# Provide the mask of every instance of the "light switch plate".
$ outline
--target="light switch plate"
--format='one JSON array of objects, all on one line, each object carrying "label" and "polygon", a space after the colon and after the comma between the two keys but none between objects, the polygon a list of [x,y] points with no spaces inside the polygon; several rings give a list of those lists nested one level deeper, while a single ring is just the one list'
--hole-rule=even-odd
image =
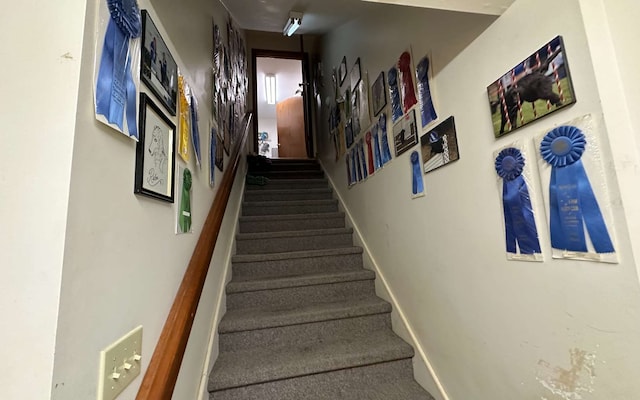
[{"label": "light switch plate", "polygon": [[134,378],[140,374],[142,352],[142,326],[139,326],[109,346],[100,353],[100,367],[98,389],[98,400],[113,400],[129,385]]}]

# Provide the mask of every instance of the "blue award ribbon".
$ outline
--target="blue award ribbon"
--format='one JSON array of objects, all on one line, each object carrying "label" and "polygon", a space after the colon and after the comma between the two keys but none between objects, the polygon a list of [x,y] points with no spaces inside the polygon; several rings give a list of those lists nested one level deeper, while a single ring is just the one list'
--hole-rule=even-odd
[{"label": "blue award ribbon", "polygon": [[400,98],[400,94],[398,86],[397,77],[398,73],[396,68],[394,67],[389,70],[387,75],[390,94],[391,103],[392,109],[392,122],[398,120],[403,114],[403,112]]},{"label": "blue award ribbon", "polygon": [[379,137],[378,128],[377,124],[373,126],[372,130],[372,134],[373,138],[372,142],[374,149],[374,167],[376,171],[382,167],[382,158],[380,148],[380,144]]},{"label": "blue award ribbon", "polygon": [[191,95],[190,109],[191,113],[191,129],[192,139],[197,165],[200,166],[201,164],[201,158],[200,137],[198,124],[197,101],[193,95]]},{"label": "blue award ribbon", "polygon": [[430,63],[428,57],[424,57],[419,63],[417,67],[417,73],[419,92],[421,103],[421,110],[422,126],[424,127],[433,120],[437,119],[437,115],[433,103],[428,80],[428,71]]},{"label": "blue award ribbon", "polygon": [[581,161],[581,157],[585,150],[587,142],[585,137],[581,130],[574,126],[560,126],[547,133],[540,145],[540,152],[544,160],[552,166],[549,191],[551,240],[553,248],[571,251],[582,252],[588,252],[584,230],[585,225],[596,253],[611,253],[615,251],[602,215],[585,170]]},{"label": "blue award ribbon", "polygon": [[141,16],[136,0],[106,0],[111,15],[106,32],[98,75],[96,91],[96,113],[105,116],[109,124],[115,124],[124,132],[123,121],[126,103],[126,112],[129,135],[138,138],[136,115],[136,103],[137,93],[131,69],[131,56],[129,52],[129,40],[141,36]]},{"label": "blue award ribbon", "polygon": [[412,167],[412,193],[414,196],[419,194],[424,191],[424,187],[420,165],[420,159],[419,155],[417,151],[413,151],[410,156],[410,160]]},{"label": "blue award ribbon", "polygon": [[388,163],[392,158],[388,141],[387,129],[386,114],[384,113],[380,115],[378,123],[378,127],[381,137],[382,165]]},{"label": "blue award ribbon", "polygon": [[506,238],[506,250],[510,253],[516,253],[516,242],[521,254],[532,254],[541,252],[533,211],[527,186],[522,174],[526,162],[519,149],[510,147],[501,151],[495,161],[495,170],[503,180],[503,204]]},{"label": "blue award ribbon", "polygon": [[363,180],[364,178],[365,180],[368,176],[366,161],[364,150],[364,144],[362,140],[362,138],[358,143],[357,147],[359,154],[362,171]]},{"label": "blue award ribbon", "polygon": [[350,160],[351,164],[351,183],[354,184],[358,181],[357,177],[356,162],[354,149],[350,150],[351,156]]}]

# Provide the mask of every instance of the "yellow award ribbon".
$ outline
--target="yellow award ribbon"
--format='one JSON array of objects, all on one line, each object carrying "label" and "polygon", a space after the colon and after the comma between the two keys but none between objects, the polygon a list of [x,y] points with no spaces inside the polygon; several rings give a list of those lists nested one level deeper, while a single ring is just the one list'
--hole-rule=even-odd
[{"label": "yellow award ribbon", "polygon": [[189,148],[190,124],[190,109],[187,98],[186,91],[187,85],[182,75],[178,75],[179,116],[179,128],[178,149],[178,153],[185,162],[189,162]]}]

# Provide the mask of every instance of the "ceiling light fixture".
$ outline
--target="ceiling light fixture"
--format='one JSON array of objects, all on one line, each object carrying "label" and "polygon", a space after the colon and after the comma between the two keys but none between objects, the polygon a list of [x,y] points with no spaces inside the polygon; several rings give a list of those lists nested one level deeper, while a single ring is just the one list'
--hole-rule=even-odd
[{"label": "ceiling light fixture", "polygon": [[267,100],[267,104],[273,105],[276,104],[276,78],[274,74],[266,74],[265,78],[266,96]]},{"label": "ceiling light fixture", "polygon": [[290,12],[289,17],[283,31],[283,35],[289,36],[293,35],[296,30],[300,27],[302,21],[303,13],[295,12]]}]

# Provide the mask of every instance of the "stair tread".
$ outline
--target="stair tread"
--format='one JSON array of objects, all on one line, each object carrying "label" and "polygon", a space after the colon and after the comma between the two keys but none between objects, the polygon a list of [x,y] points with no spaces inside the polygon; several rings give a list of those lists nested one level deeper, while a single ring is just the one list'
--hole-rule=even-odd
[{"label": "stair tread", "polygon": [[368,280],[375,279],[375,272],[364,269],[358,269],[356,270],[338,271],[336,272],[285,276],[258,278],[260,279],[252,279],[249,277],[232,280],[226,287],[227,294],[248,292],[253,291],[278,289],[327,284],[363,280]]},{"label": "stair tread", "polygon": [[235,263],[269,261],[275,261],[291,259],[299,259],[319,257],[339,255],[357,254],[361,254],[363,251],[361,247],[357,247],[336,248],[331,249],[311,250],[288,252],[261,254],[239,254],[232,256],[232,262]]},{"label": "stair tread", "polygon": [[338,234],[353,234],[353,228],[326,228],[324,229],[319,229],[295,231],[268,232],[248,233],[240,233],[236,235],[236,240],[251,240],[273,238],[298,237],[331,235]]},{"label": "stair tread", "polygon": [[246,216],[240,216],[240,222],[272,221],[293,220],[323,219],[328,218],[336,218],[345,216],[345,212],[328,212],[324,213],[286,214],[268,215]]},{"label": "stair tread", "polygon": [[[321,177],[315,178],[298,178],[282,179],[278,179],[276,182],[278,186],[281,186],[288,183],[317,183],[322,182],[328,184],[328,179]],[[270,181],[265,185],[247,185],[251,191],[251,186],[266,186],[275,181]]]},{"label": "stair tread", "polygon": [[311,193],[332,193],[332,190],[329,188],[300,188],[298,189],[269,189],[263,190],[259,192],[260,195],[277,194],[288,194]]},{"label": "stair tread", "polygon": [[322,342],[311,345],[307,344],[291,345],[286,347],[244,350],[233,352],[221,352],[211,374],[209,382],[209,390],[212,391],[301,376],[384,362],[409,358],[414,355],[413,348],[397,336],[390,330],[381,330],[376,332],[369,332],[366,336],[355,335],[347,340],[343,339],[335,342]]},{"label": "stair tread", "polygon": [[285,207],[289,206],[310,205],[316,205],[337,204],[337,199],[316,199],[314,200],[271,200],[251,201],[247,201],[243,202],[243,206],[254,207]]},{"label": "stair tread", "polygon": [[230,310],[222,319],[219,326],[219,334],[269,328],[346,318],[391,312],[391,304],[378,297],[372,296],[366,298],[344,301],[298,306],[284,308],[280,307],[267,307],[246,309]]}]

